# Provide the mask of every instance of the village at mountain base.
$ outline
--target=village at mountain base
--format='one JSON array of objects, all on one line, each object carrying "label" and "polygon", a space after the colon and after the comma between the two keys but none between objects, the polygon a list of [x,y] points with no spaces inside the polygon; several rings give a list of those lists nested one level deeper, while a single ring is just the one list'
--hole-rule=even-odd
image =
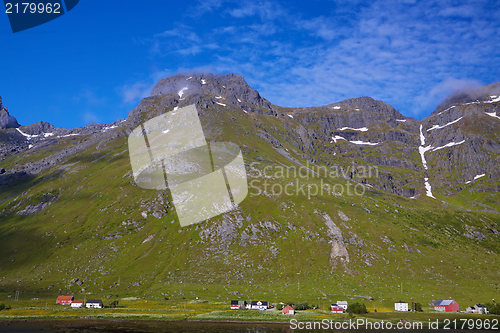
[{"label": "village at mountain base", "polygon": [[[440,312],[457,312],[477,314],[488,314],[489,312],[485,305],[479,304],[467,307],[465,311],[460,311],[458,303],[453,300],[439,300],[434,303],[434,310]],[[104,308],[102,300],[89,300],[85,301],[79,300],[74,300],[74,296],[58,296],[55,304],[65,305],[69,305],[74,308],[93,308],[95,309]],[[241,310],[245,309],[252,310],[259,310],[263,311],[270,310],[277,310],[268,301],[253,301],[231,300],[230,303],[230,309],[235,310]],[[347,301],[338,301],[334,304],[331,304],[330,311],[333,313],[339,314],[347,312],[349,306]],[[409,308],[408,303],[400,301],[394,303],[395,307],[395,311],[404,312],[411,312],[416,310],[413,308]],[[280,303],[282,310],[282,314],[293,315],[295,314],[294,304],[288,304]]]}]

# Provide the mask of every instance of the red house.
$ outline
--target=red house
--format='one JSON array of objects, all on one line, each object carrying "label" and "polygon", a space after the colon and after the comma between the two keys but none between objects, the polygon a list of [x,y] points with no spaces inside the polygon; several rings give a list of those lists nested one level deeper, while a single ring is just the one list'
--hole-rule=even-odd
[{"label": "red house", "polygon": [[458,303],[453,300],[439,300],[434,304],[434,308],[436,311],[445,312],[457,312],[459,311],[459,307]]},{"label": "red house", "polygon": [[283,314],[294,315],[294,310],[291,306],[287,305],[287,306],[283,308],[282,313]]},{"label": "red house", "polygon": [[331,312],[334,313],[342,313],[344,312],[344,308],[340,306],[339,306],[336,304],[332,304],[331,307]]},{"label": "red house", "polygon": [[74,297],[72,296],[58,296],[56,303],[56,304],[69,305],[71,304],[74,299]]}]

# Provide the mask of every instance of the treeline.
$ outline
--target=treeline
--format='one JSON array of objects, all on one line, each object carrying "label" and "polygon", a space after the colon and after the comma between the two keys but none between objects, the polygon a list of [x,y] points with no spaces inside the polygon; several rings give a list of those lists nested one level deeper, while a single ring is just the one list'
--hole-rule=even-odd
[{"label": "treeline", "polygon": [[299,303],[287,302],[281,305],[281,303],[276,306],[277,310],[281,310],[288,305],[292,307],[295,310],[306,310],[311,308],[308,303],[307,301]]},{"label": "treeline", "polygon": [[485,303],[485,305],[490,314],[500,315],[500,304],[495,302],[493,303]]}]

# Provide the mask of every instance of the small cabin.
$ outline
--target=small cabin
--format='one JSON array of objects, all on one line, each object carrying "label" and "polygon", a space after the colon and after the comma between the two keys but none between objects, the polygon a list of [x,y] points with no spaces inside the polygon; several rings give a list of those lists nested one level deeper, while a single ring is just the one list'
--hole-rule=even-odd
[{"label": "small cabin", "polygon": [[76,300],[72,302],[71,305],[72,308],[79,308],[84,307],[84,301],[78,300]]},{"label": "small cabin", "polygon": [[101,300],[88,300],[86,304],[86,308],[103,308],[103,305]]},{"label": "small cabin", "polygon": [[346,311],[348,307],[348,302],[346,301],[337,301],[336,305],[341,307],[345,310],[343,311]]},{"label": "small cabin", "polygon": [[400,301],[395,303],[395,311],[409,312],[408,311],[408,303],[407,303]]},{"label": "small cabin", "polygon": [[486,306],[481,304],[476,304],[476,305],[468,307],[466,310],[467,313],[480,314],[488,314],[489,312]]},{"label": "small cabin", "polygon": [[344,313],[344,309],[343,307],[336,304],[331,304],[331,312],[334,313]]},{"label": "small cabin", "polygon": [[282,309],[282,314],[290,315],[294,315],[295,314],[295,310],[289,305],[288,305]]},{"label": "small cabin", "polygon": [[268,302],[266,301],[252,301],[251,304],[251,309],[266,310],[268,307]]}]

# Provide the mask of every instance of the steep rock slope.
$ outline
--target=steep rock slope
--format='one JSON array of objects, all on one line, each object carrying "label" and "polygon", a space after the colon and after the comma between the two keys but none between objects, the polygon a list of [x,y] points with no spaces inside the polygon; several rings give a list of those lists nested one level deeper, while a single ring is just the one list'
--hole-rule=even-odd
[{"label": "steep rock slope", "polygon": [[[3,253],[0,259],[0,294],[20,290],[25,293],[106,295],[110,293],[126,296],[141,295],[160,299],[202,298],[224,300],[229,297],[315,300],[319,297],[335,301],[336,295],[370,295],[379,299],[411,298],[428,301],[434,295],[461,300],[499,296],[500,264],[498,260],[500,231],[497,208],[500,201],[492,168],[466,170],[489,173],[461,187],[465,179],[460,173],[471,158],[479,160],[498,155],[496,132],[499,127],[491,113],[496,102],[466,106],[459,111],[472,122],[457,121],[442,128],[428,129],[455,121],[461,114],[432,116],[422,122],[402,116],[388,104],[363,97],[314,108],[284,108],[272,104],[247,85],[242,77],[232,74],[224,75],[186,74],[164,79],[129,114],[128,118],[108,125],[94,125],[78,129],[59,129],[47,124],[0,130],[0,134],[13,139],[1,143],[12,149],[0,158],[0,194],[0,241]],[[191,104],[196,106],[207,141],[229,141],[241,146],[249,179],[249,196],[231,211],[201,223],[180,228],[170,192],[140,189],[133,180],[127,143],[128,134],[146,120]],[[461,151],[465,143],[423,152],[425,165],[420,150],[465,139],[475,142],[471,151]],[[474,131],[475,126],[485,126],[481,119],[490,119],[488,132]],[[477,153],[477,145],[492,145],[488,153]],[[398,282],[406,281],[404,294],[399,294]],[[450,155],[452,162],[440,159],[442,152]],[[301,289],[288,288],[300,279]]]}]

